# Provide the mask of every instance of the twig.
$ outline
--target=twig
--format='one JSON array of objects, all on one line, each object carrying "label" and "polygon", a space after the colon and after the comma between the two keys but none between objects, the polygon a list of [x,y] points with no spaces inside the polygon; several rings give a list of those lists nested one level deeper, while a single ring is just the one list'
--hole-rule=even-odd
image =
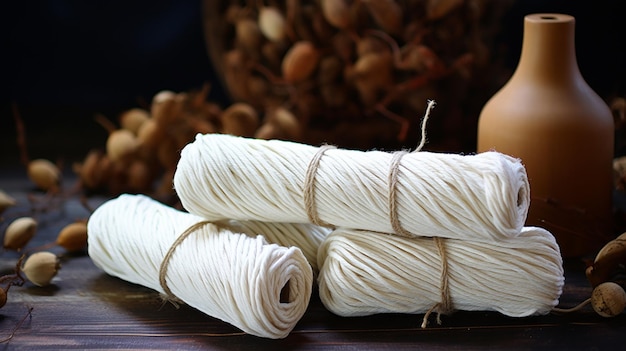
[{"label": "twig", "polygon": [[7,337],[3,339],[0,339],[0,343],[5,343],[11,340],[15,335],[17,331],[22,325],[28,317],[32,317],[32,312],[34,308],[33,307],[29,307],[27,313],[15,326]]}]

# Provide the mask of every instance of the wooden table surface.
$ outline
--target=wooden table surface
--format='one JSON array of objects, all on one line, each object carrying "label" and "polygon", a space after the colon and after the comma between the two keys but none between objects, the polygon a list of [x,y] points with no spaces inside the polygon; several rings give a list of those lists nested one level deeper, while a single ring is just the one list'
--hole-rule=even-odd
[{"label": "wooden table surface", "polygon": [[[516,349],[585,350],[626,349],[626,314],[609,319],[597,316],[589,306],[575,313],[516,318],[507,317],[494,312],[459,312],[443,317],[441,327],[432,322],[426,329],[421,329],[422,315],[388,314],[350,318],[336,316],[324,308],[315,292],[305,315],[287,338],[279,340],[265,339],[244,334],[236,328],[187,306],[175,307],[168,303],[164,304],[155,291],[107,275],[96,267],[86,253],[67,255],[60,247],[49,249],[61,256],[62,268],[49,287],[37,287],[28,282],[22,286],[10,287],[7,304],[0,309],[0,350],[105,349],[132,349],[153,350],[164,349],[211,350],[263,349],[280,350],[412,350],[416,349],[431,350]],[[38,233],[26,249],[52,242],[61,228],[76,219],[88,217],[89,213],[76,195],[50,207],[47,211],[39,210],[34,214],[40,222]],[[18,200],[19,204],[4,212],[0,229],[3,233],[11,218],[32,213],[28,197],[38,199],[36,207],[42,207],[43,194],[36,192],[20,170],[0,170],[0,188]],[[559,307],[572,307],[590,296],[591,290],[585,278],[582,262],[567,262],[566,267],[566,282]],[[4,250],[0,255],[0,274],[10,274],[20,254]],[[86,202],[93,208],[107,199],[103,197],[89,197]]]}]

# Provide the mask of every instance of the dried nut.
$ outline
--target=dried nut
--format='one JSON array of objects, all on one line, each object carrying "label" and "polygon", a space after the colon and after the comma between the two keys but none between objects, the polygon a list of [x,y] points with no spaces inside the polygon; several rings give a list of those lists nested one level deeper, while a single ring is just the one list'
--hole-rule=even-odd
[{"label": "dried nut", "polygon": [[613,317],[622,313],[626,307],[626,293],[621,286],[613,282],[604,282],[592,290],[591,303],[594,311],[603,317]]},{"label": "dried nut", "polygon": [[182,96],[177,96],[179,95],[167,89],[156,94],[153,98],[150,109],[152,118],[159,124],[163,126],[168,126],[177,121],[181,114],[183,107],[181,101]]},{"label": "dried nut", "polygon": [[427,9],[427,17],[431,20],[436,20],[445,16],[450,12],[463,3],[463,0],[428,0]]},{"label": "dried nut", "polygon": [[263,36],[258,24],[255,20],[244,18],[237,21],[235,27],[236,37],[236,41],[246,53],[252,55],[258,52],[259,49],[263,40]]},{"label": "dried nut", "polygon": [[137,134],[140,127],[146,121],[150,118],[148,111],[140,108],[133,108],[122,113],[120,117],[120,124],[123,129],[129,130],[135,134]]},{"label": "dried nut", "polygon": [[[128,176],[127,180],[128,190],[131,192],[135,192],[140,193],[145,192],[149,192],[152,184],[153,178],[153,173],[147,163],[140,160],[134,160],[128,168]],[[174,153],[177,160],[178,158],[178,153]]]},{"label": "dried nut", "polygon": [[346,29],[350,27],[350,7],[346,0],[321,0],[320,3],[321,8],[324,18],[333,26],[340,29]]},{"label": "dried nut", "polygon": [[165,133],[163,129],[154,119],[150,119],[143,123],[139,129],[137,135],[138,144],[142,147],[147,148],[155,148],[159,144],[160,140],[164,137]]},{"label": "dried nut", "polygon": [[98,150],[91,150],[87,155],[81,164],[74,169],[78,174],[83,186],[89,189],[93,189],[97,188],[100,184],[101,175],[99,167],[100,161],[104,155]]},{"label": "dried nut", "polygon": [[301,136],[301,128],[300,123],[295,115],[289,110],[283,107],[278,107],[274,112],[269,118],[270,122],[277,126],[281,130],[283,134],[283,139],[290,140],[298,140]]},{"label": "dried nut", "polygon": [[10,223],[5,232],[3,245],[5,249],[16,250],[16,251],[20,250],[32,239],[36,232],[37,228],[37,224],[36,220],[30,217],[21,217]]},{"label": "dried nut", "polygon": [[68,251],[73,252],[82,250],[86,247],[87,243],[87,224],[83,221],[79,221],[74,223],[69,224],[62,229],[59,233],[56,240],[56,244],[62,247]]},{"label": "dried nut", "polygon": [[279,127],[272,123],[264,122],[258,129],[255,133],[254,138],[267,140],[276,139],[283,139],[283,134]]},{"label": "dried nut", "polygon": [[120,161],[125,159],[134,152],[138,144],[137,138],[131,131],[124,129],[120,129],[112,132],[109,136],[106,143],[106,148],[107,156],[114,162]]},{"label": "dried nut", "polygon": [[15,199],[10,196],[4,192],[5,191],[0,190],[0,215],[7,209],[10,207],[14,206],[16,203]]},{"label": "dried nut", "polygon": [[56,275],[60,267],[60,263],[58,258],[54,253],[43,251],[35,253],[28,257],[23,266],[22,271],[25,275],[27,279],[37,286],[47,286]]},{"label": "dried nut", "polygon": [[403,27],[402,22],[403,13],[402,9],[396,0],[361,0],[366,6],[370,14],[379,27],[390,34],[394,34],[395,35],[400,33]]},{"label": "dried nut", "polygon": [[61,173],[58,167],[53,163],[44,159],[37,159],[29,162],[27,169],[27,173],[30,180],[39,188],[45,191],[56,190],[60,181]]},{"label": "dried nut", "polygon": [[259,12],[259,16],[258,20],[259,24],[259,28],[263,35],[270,40],[275,42],[280,41],[285,37],[286,33],[285,26],[286,28],[286,22],[284,17],[280,11],[276,7],[262,7]]},{"label": "dried nut", "polygon": [[298,41],[288,50],[283,59],[281,67],[284,80],[289,83],[296,83],[307,79],[313,72],[317,66],[321,55],[311,42],[307,41]]},{"label": "dried nut", "polygon": [[222,133],[248,137],[253,136],[259,125],[259,118],[258,114],[253,107],[246,103],[239,102],[231,105],[221,114],[220,119],[222,126]]}]

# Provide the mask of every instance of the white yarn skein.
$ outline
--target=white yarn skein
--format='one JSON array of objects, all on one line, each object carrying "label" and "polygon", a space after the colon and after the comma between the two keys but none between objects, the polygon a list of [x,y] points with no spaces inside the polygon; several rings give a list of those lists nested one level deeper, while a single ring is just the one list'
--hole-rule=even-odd
[{"label": "white yarn skein", "polygon": [[[391,184],[390,175],[395,154],[379,151],[362,151],[342,149],[326,149],[316,169],[312,188],[315,201],[312,207],[321,221],[312,220],[305,204],[306,176],[309,165],[321,149],[310,145],[278,140],[260,140],[220,134],[196,135],[195,141],[183,148],[174,178],[174,186],[185,210],[210,220],[231,219],[294,223],[312,223],[407,235],[440,236],[449,238],[490,241],[518,235],[525,221],[530,201],[530,193],[526,172],[520,160],[495,152],[466,155],[420,152],[406,153],[399,161],[396,184]],[[394,205],[401,232],[394,229],[390,205]],[[389,201],[394,193],[396,201]]]},{"label": "white yarn skein", "polygon": [[[211,316],[229,323],[249,334],[269,338],[283,338],[287,336],[306,311],[312,291],[313,277],[311,267],[299,248],[294,247],[288,248],[266,242],[262,236],[253,237],[228,231],[207,223],[194,231],[176,246],[167,264],[165,280],[168,288],[177,299]],[[95,264],[109,274],[134,283],[165,293],[165,289],[160,283],[160,267],[166,255],[178,237],[193,225],[204,221],[199,217],[173,209],[142,195],[123,195],[107,202],[94,211],[88,222],[88,246],[89,254]],[[288,301],[281,301],[281,291],[288,289]]]},{"label": "white yarn skein", "polygon": [[[406,238],[385,234],[340,228],[329,235],[318,251],[318,263],[320,270],[318,277],[319,293],[323,304],[332,312],[341,316],[361,316],[382,313],[426,313],[442,300],[442,259],[433,238]],[[519,236],[490,243],[443,239],[447,263],[447,292],[453,310],[464,310],[497,311],[505,315],[515,317],[546,314],[557,305],[564,283],[564,275],[559,248],[553,236],[544,229],[536,227],[525,227]]]}]

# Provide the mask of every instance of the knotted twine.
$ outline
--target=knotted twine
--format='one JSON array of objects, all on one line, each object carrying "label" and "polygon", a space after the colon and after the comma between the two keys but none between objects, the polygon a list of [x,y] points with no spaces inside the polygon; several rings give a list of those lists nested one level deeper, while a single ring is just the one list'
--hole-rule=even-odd
[{"label": "knotted twine", "polygon": [[[312,290],[313,276],[311,267],[300,249],[295,247],[289,248],[269,243],[261,236],[252,237],[244,234],[238,234],[209,223],[200,217],[173,209],[142,195],[122,195],[106,202],[94,211],[88,222],[88,246],[89,254],[95,264],[109,274],[130,282],[148,287],[185,303],[211,316],[231,324],[252,335],[270,338],[285,338],[307,310]],[[283,299],[286,291],[289,298]]]},{"label": "knotted twine", "polygon": [[525,169],[519,160],[497,152],[465,155],[423,152],[404,152],[362,151],[343,149],[326,146],[320,147],[280,140],[263,140],[218,134],[196,135],[195,140],[183,148],[174,178],[174,186],[185,209],[208,220],[236,219],[268,222],[305,223],[398,234],[405,236],[436,236],[460,239],[490,241],[516,236],[524,225],[530,200],[528,180]]},{"label": "knotted twine", "polygon": [[[379,313],[425,313],[423,327],[434,305],[436,312],[445,314],[457,310],[495,311],[513,317],[547,314],[558,304],[564,282],[562,260],[558,246],[552,234],[544,229],[536,227],[524,227],[519,236],[500,240],[492,243],[423,237],[417,238],[407,238],[386,234],[343,228],[333,231],[320,246],[318,253],[318,263],[320,270],[318,278],[319,292],[322,303],[332,312],[341,316],[361,316]],[[445,247],[440,245],[445,240]]]}]

